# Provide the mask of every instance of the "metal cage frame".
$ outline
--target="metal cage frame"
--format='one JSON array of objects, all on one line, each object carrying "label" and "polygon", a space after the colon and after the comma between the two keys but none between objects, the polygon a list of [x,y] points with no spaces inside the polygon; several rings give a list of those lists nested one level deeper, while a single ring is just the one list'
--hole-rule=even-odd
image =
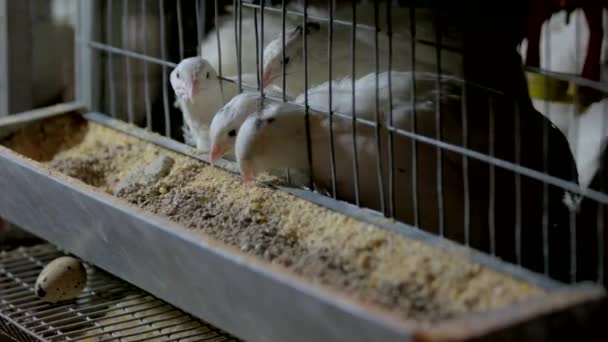
[{"label": "metal cage frame", "polygon": [[[110,196],[79,188],[64,179],[54,179],[26,161],[0,149],[0,170],[18,179],[15,185],[0,181],[1,186],[31,194],[21,196],[13,203],[7,199],[0,199],[0,213],[36,234],[191,313],[238,335],[256,340],[305,340],[320,339],[327,340],[379,338],[390,340],[415,340],[429,332],[416,326],[403,326],[391,319],[362,311],[341,297],[334,298],[319,289],[301,283],[291,275],[275,274],[258,262],[215,248],[206,242],[196,241],[176,224],[153,215],[129,212],[129,208]],[[391,210],[384,204],[382,212],[369,211],[307,190],[280,187],[285,191],[307,200],[455,254],[464,254],[472,261],[537,285],[550,292],[551,299],[528,310],[511,307],[484,322],[479,328],[466,330],[463,339],[473,336],[498,337],[508,328],[497,317],[510,317],[508,326],[517,325],[522,337],[526,335],[525,328],[532,326],[547,327],[552,311],[569,317],[587,304],[590,315],[597,313],[596,304],[603,300],[604,291],[596,287],[580,287],[566,288],[561,284],[479,252],[470,250],[450,241],[384,217]],[[100,89],[96,52],[104,52],[160,65],[166,81],[167,70],[177,65],[169,60],[127,50],[99,41],[99,8],[95,0],[80,0],[78,4],[78,23],[76,33],[76,101],[5,118],[0,121],[0,137],[34,121],[75,111],[84,113],[85,118],[203,161],[210,161],[206,156],[194,156],[187,146],[165,137],[161,137],[143,129],[135,129],[94,110],[99,100]],[[106,255],[102,246],[87,250],[80,241],[53,227],[65,222],[68,230],[93,239],[93,234],[82,227],[94,217],[94,212],[103,212],[112,216],[99,223],[99,229],[106,234],[118,234],[121,241],[142,237],[149,242],[166,237],[167,244],[181,248],[174,256],[193,269],[209,271],[216,268],[228,270],[224,278],[214,280],[204,289],[196,285],[196,277],[172,269],[172,265],[145,248],[139,248],[129,253],[119,252],[121,257],[140,263],[149,260],[158,262],[158,271],[180,280],[183,292],[173,293],[163,286],[149,281],[155,277]],[[594,190],[583,191],[575,184],[514,163],[446,142],[394,127],[387,127],[391,132],[437,148],[439,159],[443,150],[458,153],[465,159],[477,160],[502,169],[608,204],[608,194]],[[263,298],[252,298],[251,293],[274,294],[278,307],[287,307],[295,297],[310,304],[298,314],[311,320],[306,322],[290,319],[290,323],[303,325],[292,331],[287,327],[274,327],[266,322],[283,318],[280,311],[269,307]],[[41,225],[28,215],[17,211],[18,205],[31,205],[30,196],[52,193],[64,202],[43,209],[50,221]],[[57,214],[59,207],[74,207],[73,218],[67,223]],[[530,68],[528,69],[566,80],[579,80],[579,77]],[[221,302],[209,294],[226,292],[235,291],[230,303]],[[374,121],[348,116],[355,122],[375,128],[380,127],[377,116]],[[243,310],[235,315],[243,321],[236,322],[230,318],[231,314],[221,307],[226,305]],[[163,83],[164,116],[168,117],[167,81]],[[223,160],[218,166],[234,172],[236,164]],[[580,82],[602,90],[608,90],[604,83]],[[264,4],[242,3],[246,6],[264,11]],[[114,226],[124,223],[133,231],[126,233]],[[254,284],[247,291],[235,283]],[[324,319],[335,323],[331,329],[323,325]],[[445,333],[456,333],[453,326],[446,328]],[[304,25],[309,17],[305,12],[301,15]],[[194,256],[205,262],[199,263],[189,260]],[[246,88],[239,77],[237,83],[241,89]],[[428,334],[440,341],[444,336]],[[210,304],[204,308],[197,306],[203,302]],[[264,90],[251,88],[265,96]],[[220,75],[220,80],[234,82]],[[165,129],[165,135],[170,135],[170,129]],[[524,311],[522,317],[512,318]],[[356,27],[366,27],[355,22]],[[570,312],[570,306],[577,308]]]}]

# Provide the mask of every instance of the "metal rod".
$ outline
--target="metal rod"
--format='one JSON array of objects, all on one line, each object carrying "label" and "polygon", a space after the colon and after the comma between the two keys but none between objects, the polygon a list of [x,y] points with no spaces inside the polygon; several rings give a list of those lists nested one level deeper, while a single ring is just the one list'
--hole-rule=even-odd
[{"label": "metal rod", "polygon": [[[389,126],[393,126],[393,104],[392,81],[393,36],[391,7],[388,3],[386,6],[387,34],[388,38],[388,84]],[[389,181],[389,198],[388,211],[390,217],[396,217],[395,196],[395,188],[394,141],[393,131],[388,131],[388,159]]]},{"label": "metal rod", "polygon": [[217,47],[218,61],[219,61],[218,66],[218,74],[219,76],[223,76],[222,68],[222,59],[221,38],[219,26],[219,7],[218,0],[215,0],[214,9],[215,9],[214,14],[214,22],[216,34]]},{"label": "metal rod", "polygon": [[264,57],[263,59],[264,51],[264,10],[265,10],[264,6],[265,0],[260,0],[260,41],[259,50],[256,50],[257,53],[259,53],[259,62],[260,60],[259,69],[259,78],[262,82],[260,84],[260,101],[259,103],[260,107],[260,111],[262,110],[264,103],[264,86],[263,82],[264,68]]},{"label": "metal rod", "polygon": [[259,92],[262,87],[262,77],[260,74],[261,67],[260,66],[260,56],[258,52],[260,48],[259,34],[257,12],[257,8],[255,8],[253,13],[254,17],[254,24],[255,46],[255,51],[256,71],[257,89]]},{"label": "metal rod", "polygon": [[[515,239],[515,250],[516,260],[518,265],[522,265],[522,205],[521,182],[521,174],[515,171]],[[521,113],[519,100],[516,100],[514,104],[515,105],[514,112],[515,128],[514,126],[515,144],[515,165],[521,165],[521,130],[520,117]]]},{"label": "metal rod", "polygon": [[286,65],[285,61],[286,57],[285,55],[286,43],[286,36],[285,38],[286,30],[286,1],[282,0],[281,24],[282,26],[281,32],[282,46],[281,54],[282,52],[282,64],[281,62],[282,70],[282,98],[283,102],[287,102],[286,89]]},{"label": "metal rod", "polygon": [[[490,242],[490,249],[491,255],[496,255],[496,246],[495,213],[495,167],[490,164],[489,167],[489,196],[488,215],[488,219]],[[488,97],[489,117],[489,135],[488,139],[489,147],[489,155],[494,158],[495,152],[495,126],[494,119],[495,121],[494,102],[492,96]]]},{"label": "metal rod", "polygon": [[[150,326],[150,329],[142,330],[128,334],[120,335],[121,339],[133,337],[140,335],[152,333],[156,335],[152,338],[158,338],[166,336],[169,334],[173,334],[173,332],[168,333],[164,334],[158,332],[166,329],[174,327],[178,327],[182,325],[187,324],[191,322],[196,322],[191,318],[185,317],[188,319],[185,321],[181,321],[174,323],[166,325],[159,326],[155,326],[152,324],[168,321],[168,319],[164,319],[154,322],[146,322],[146,325]],[[108,339],[104,339],[96,342],[108,341]],[[202,326],[196,326],[196,329],[203,328]],[[135,340],[129,339],[130,342],[132,342]],[[151,337],[147,337],[143,339],[148,339]],[[202,334],[206,332],[198,332]],[[178,316],[177,318],[182,318]],[[170,320],[174,320],[174,318]],[[205,331],[208,332],[209,330]]]},{"label": "metal rod", "polygon": [[[282,64],[281,62],[282,70],[282,101],[287,103],[286,84],[286,66],[285,59],[286,61],[285,51],[286,39],[285,41],[286,25],[286,1],[282,0],[281,9],[281,23],[282,27],[281,31],[282,45],[282,51],[281,49],[282,57]],[[286,174],[286,179],[288,184],[291,184],[291,177],[289,168],[286,168],[285,172]],[[331,126],[331,118],[330,120],[330,128]]]},{"label": "metal rod", "polygon": [[[194,0],[195,6],[195,15],[197,31],[197,42],[199,45],[197,49],[197,54],[201,53],[200,49],[200,45],[202,41],[203,36],[204,26],[201,19],[201,13],[200,0]],[[217,25],[216,28],[217,30]]]},{"label": "metal rod", "polygon": [[[604,212],[605,214],[605,205],[601,203],[597,203],[597,222],[596,226],[597,232],[597,256],[598,260],[597,281],[600,285],[604,285],[606,281],[605,279],[604,266],[605,241],[604,228],[606,230]],[[604,194],[606,190],[605,177],[606,173],[605,166],[608,149],[605,148],[601,156],[599,167],[597,174],[599,174],[599,191]],[[608,102],[604,101],[603,104],[603,108],[602,133],[605,137],[606,133],[606,118],[608,118]]]},{"label": "metal rod", "polygon": [[87,44],[91,47],[99,50],[108,52],[111,54],[115,54],[134,58],[142,60],[165,67],[173,68],[177,66],[177,64],[166,60],[134,52],[120,48],[98,42],[92,41],[88,41]]},{"label": "metal rod", "polygon": [[[463,217],[464,242],[466,246],[470,246],[470,197],[469,172],[468,157],[462,155],[463,181],[464,204],[463,211]],[[466,85],[462,87],[461,115],[462,133],[462,145],[466,150],[468,147],[468,127],[467,104],[468,106],[467,97],[467,89]]]},{"label": "metal rod", "polygon": [[336,171],[335,148],[334,128],[333,130],[334,121],[333,100],[333,42],[334,28],[333,24],[334,16],[334,1],[328,1],[329,22],[328,33],[328,93],[329,97],[328,101],[329,115],[328,113],[329,121],[330,156],[331,177],[332,197],[337,200]]},{"label": "metal rod", "polygon": [[[201,325],[196,325],[194,326],[185,328],[178,330],[170,331],[162,333],[160,333],[158,337],[171,337],[171,336],[180,334],[186,332],[203,328],[207,328],[205,326]],[[191,321],[187,321],[164,326],[160,329],[166,329],[179,326],[184,325],[190,322],[196,323],[194,322],[197,322],[192,319],[189,320]],[[130,342],[135,342],[144,341],[148,339],[146,338],[142,338],[140,339],[131,339]],[[209,330],[201,332],[202,333],[207,333]],[[178,339],[181,338],[180,336]]]},{"label": "metal rod", "polygon": [[234,13],[238,12],[238,58],[237,62],[238,76],[237,74],[238,80],[238,86],[239,92],[242,92],[242,36],[242,23],[243,19],[242,14],[242,1],[236,1],[238,5],[238,10]]},{"label": "metal rod", "polygon": [[[435,127],[436,139],[441,141],[442,139],[441,99],[441,76],[442,72],[441,65],[441,44],[442,34],[439,17],[439,9],[434,7],[434,23],[435,35],[437,43],[436,52],[436,60],[437,80],[436,84],[437,90],[436,94],[435,123]],[[437,190],[437,200],[439,224],[439,236],[445,236],[445,222],[443,184],[443,161],[442,157],[443,153],[442,149],[436,149],[436,160],[437,166],[436,170]]]},{"label": "metal rod", "polygon": [[312,147],[310,125],[310,117],[308,99],[308,89],[309,85],[308,78],[308,38],[306,33],[308,13],[308,0],[303,0],[304,6],[304,14],[302,18],[303,22],[303,46],[304,68],[304,83],[305,87],[304,96],[305,118],[305,124],[307,147],[307,152],[309,171],[309,188],[314,191],[314,177],[313,164]]},{"label": "metal rod", "polygon": [[[417,112],[416,105],[417,99],[416,74],[416,20],[415,7],[411,6],[409,10],[410,18],[410,29],[412,37],[411,43],[410,45],[412,77],[411,81],[412,95],[411,99],[412,107],[411,133],[416,134],[417,128]],[[414,217],[414,227],[420,227],[420,220],[418,200],[418,174],[417,141],[412,139],[411,144],[412,172],[412,202]]]},{"label": "metal rod", "polygon": [[357,119],[355,102],[356,92],[356,60],[355,56],[356,46],[356,8],[357,6],[356,1],[352,1],[352,14],[351,37],[351,88],[352,92],[351,97],[351,115],[352,133],[353,167],[354,186],[355,194],[355,205],[361,206],[360,200],[359,177],[358,162],[357,139],[356,141],[357,132],[356,121]]},{"label": "metal rod", "polygon": [[[120,324],[124,327],[124,324],[127,323],[155,316],[155,315],[164,314],[176,311],[176,309],[172,307],[165,303],[162,304],[167,307],[167,308],[162,311],[156,312],[152,314],[141,315],[141,316],[130,319],[121,320]],[[116,323],[112,322],[100,324],[99,323],[94,326],[78,330],[67,332],[63,334],[67,336],[72,336],[76,334],[81,334],[88,331],[100,329],[116,325]],[[110,318],[115,318],[127,316],[131,315],[132,316],[137,313],[142,311],[135,311],[133,312],[125,312],[117,315],[107,316]],[[102,330],[102,332],[97,333],[85,336],[88,337],[94,337],[109,333]],[[133,328],[131,327],[127,327],[120,329],[112,330],[112,333],[115,333]],[[116,309],[119,310],[119,308]]]},{"label": "metal rod", "polygon": [[[218,76],[223,77],[222,64],[222,58],[221,41],[219,23],[219,7],[218,0],[215,0],[214,7],[215,11],[214,12],[214,23],[215,27],[217,44],[218,62]],[[221,94],[224,96],[224,92],[223,83],[218,79]]]},{"label": "metal rod", "polygon": [[177,23],[178,29],[178,35],[179,51],[180,61],[184,59],[185,58],[184,53],[184,45],[183,26],[183,22],[181,4],[181,0],[176,0],[175,4],[176,4]]},{"label": "metal rod", "polygon": [[[114,91],[115,91],[114,76],[113,62],[113,58],[112,54],[107,54],[107,77],[109,84],[108,94],[109,96],[110,107],[109,109],[112,117],[116,117],[116,105]],[[108,44],[112,44],[113,38],[113,15],[112,17],[113,10],[113,0],[107,0],[106,14],[107,40]]]},{"label": "metal rod", "polygon": [[[130,58],[127,56],[124,57],[125,63],[127,96],[126,97],[127,107],[128,123],[134,123],[133,102],[132,81],[131,62]],[[123,17],[122,28],[123,48],[128,49],[129,41],[129,35],[130,31],[128,27],[129,25],[129,18],[128,14],[129,4],[129,0],[123,0]]]},{"label": "metal rod", "polygon": [[[547,183],[543,182],[543,195],[542,199],[543,203],[542,210],[542,235],[543,243],[542,247],[543,257],[543,268],[544,274],[549,275],[549,212],[549,204],[548,187]],[[543,120],[542,135],[542,161],[543,173],[548,174],[548,157],[549,149],[548,134],[549,124],[547,119]],[[544,105],[545,115],[548,119],[551,117],[548,94],[549,86],[549,80],[545,76],[544,81]],[[548,67],[550,64],[550,31],[548,28],[545,32],[545,46],[546,50],[545,57],[545,63]]]},{"label": "metal rod", "polygon": [[[168,74],[167,66],[163,64],[162,67],[162,80],[163,106],[165,118],[165,136],[171,137],[171,120],[169,107],[168,92],[167,86],[168,80],[167,74]],[[161,56],[162,60],[167,60],[166,41],[165,29],[164,0],[159,0],[160,22],[160,36]]]},{"label": "metal rod", "polygon": [[542,181],[546,183],[583,196],[605,204],[608,204],[608,195],[604,193],[596,191],[592,189],[582,190],[575,184],[557,177],[552,176],[536,170],[521,166],[505,160],[488,156],[488,155],[458,146],[421,135],[414,134],[408,131],[393,127],[386,127],[400,135],[448,151],[457,153],[474,159],[479,160],[510,171],[515,172],[530,178]]},{"label": "metal rod", "polygon": [[380,110],[379,87],[379,46],[378,42],[379,20],[379,15],[378,0],[374,0],[374,23],[376,27],[374,38],[374,47],[375,51],[374,55],[375,67],[375,115],[376,127],[375,131],[376,137],[376,159],[377,161],[376,166],[377,170],[378,192],[380,199],[380,210],[384,215],[388,216],[388,214],[385,203],[384,184],[385,186],[382,157],[381,134]]},{"label": "metal rod", "polygon": [[[148,321],[145,320],[141,317],[137,317],[141,323],[135,326],[128,327],[118,330],[113,330],[112,333],[122,331],[126,333],[120,335],[121,340],[125,338],[141,335],[147,333],[153,333],[154,335],[158,335],[158,331],[162,327],[154,328],[153,324],[175,319],[181,316],[181,312],[177,312],[173,315],[168,317],[164,317]],[[129,330],[137,329],[146,326],[153,327],[150,329],[128,333]],[[98,339],[97,342],[104,342],[114,340],[114,336],[109,338]],[[155,316],[159,314],[152,314],[149,319]]]},{"label": "metal rod", "polygon": [[[575,284],[577,277],[577,246],[576,248],[577,240],[576,235],[577,231],[576,220],[576,211],[570,210],[569,215],[570,250],[570,282]],[[580,41],[579,34],[580,16],[576,15],[574,20],[575,28],[575,45],[574,61],[577,66],[580,64],[579,57],[580,46],[579,45]],[[578,106],[579,100],[578,91],[578,87],[576,87],[573,96],[573,101],[571,122],[580,115]],[[577,157],[579,137],[579,126],[577,125],[574,131],[575,135],[573,138],[573,146],[571,146],[571,151],[573,151],[575,161]],[[573,172],[572,182],[579,182],[574,176],[577,173]]]},{"label": "metal rod", "polygon": [[[151,131],[152,127],[152,109],[150,97],[149,78],[148,61],[142,59],[144,74],[144,96],[146,115],[146,129]],[[147,0],[142,0],[141,3],[142,9],[141,13],[142,17],[143,45],[143,55],[147,55],[148,36],[147,25]]]},{"label": "metal rod", "polygon": [[604,82],[593,81],[583,77],[579,75],[575,75],[571,74],[552,71],[544,68],[540,68],[536,67],[526,66],[524,70],[547,76],[554,79],[564,81],[571,82],[576,84],[580,87],[588,87],[605,93],[608,92],[608,85]]}]

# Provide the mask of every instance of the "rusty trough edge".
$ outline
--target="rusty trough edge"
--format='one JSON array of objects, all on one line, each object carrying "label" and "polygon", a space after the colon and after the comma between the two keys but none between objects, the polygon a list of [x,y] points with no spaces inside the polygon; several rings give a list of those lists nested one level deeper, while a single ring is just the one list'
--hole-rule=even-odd
[{"label": "rusty trough edge", "polygon": [[485,313],[477,313],[440,323],[431,329],[422,329],[416,333],[415,340],[423,342],[474,341],[520,341],[527,337],[534,336],[535,341],[550,341],[579,339],[588,340],[597,340],[602,336],[608,339],[605,320],[608,314],[608,301],[604,289],[590,284],[583,283],[553,292],[547,297],[531,299],[523,305],[512,305]]}]

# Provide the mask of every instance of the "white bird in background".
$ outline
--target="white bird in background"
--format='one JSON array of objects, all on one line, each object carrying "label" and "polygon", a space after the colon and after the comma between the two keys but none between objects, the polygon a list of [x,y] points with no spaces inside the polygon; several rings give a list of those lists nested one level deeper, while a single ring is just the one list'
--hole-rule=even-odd
[{"label": "white bird in background", "polygon": [[[408,128],[403,111],[412,111],[414,82],[416,86],[416,99],[415,103],[417,111],[434,111],[434,101],[437,94],[437,74],[426,72],[394,71],[378,73],[378,75],[371,73],[356,80],[354,84],[354,95],[353,94],[352,79],[348,77],[324,83],[308,90],[307,94],[309,107],[318,111],[329,112],[330,88],[331,84],[332,111],[349,115],[352,111],[352,101],[354,96],[355,104],[355,112],[358,119],[375,120],[376,106],[376,79],[378,84],[378,111],[380,115],[379,119],[383,122],[388,122],[390,110],[389,105],[392,99],[393,117],[393,126],[403,129]],[[453,95],[449,87],[457,83],[458,79],[444,74],[441,78],[441,96],[445,98]],[[301,104],[305,103],[305,94],[300,94],[294,102]]]},{"label": "white bird in background", "polygon": [[[282,34],[277,37],[266,46],[264,53],[263,81],[265,85],[272,83],[282,86],[283,64],[285,62],[286,84],[286,90],[291,94],[300,94],[305,91],[304,72],[305,68],[303,43],[305,32],[307,37],[308,87],[315,86],[328,80],[329,46],[328,41],[329,27],[327,23],[311,20],[304,29],[301,25],[285,32],[285,48],[283,49],[283,38]],[[339,79],[346,76],[352,77],[352,27],[334,24],[332,46],[332,79]],[[360,77],[376,70],[375,48],[375,32],[361,28],[356,30],[355,69],[355,78]],[[411,61],[411,46],[410,39],[405,37],[392,40],[392,50],[393,58],[390,70],[412,70]],[[415,69],[419,71],[436,71],[436,47],[417,44],[416,62]],[[442,53],[442,73],[457,75],[462,74],[462,58],[459,54],[445,50]],[[378,35],[378,60],[380,72],[388,71],[389,37],[383,33]],[[283,51],[286,57],[283,61]]]},{"label": "white bird in background", "polygon": [[[546,100],[541,98],[533,98],[532,102],[536,110],[548,117],[562,132],[566,137],[577,166],[580,187],[586,190],[598,169],[602,145],[607,134],[605,121],[608,121],[608,115],[605,109],[606,100],[594,103],[582,113],[575,103]],[[581,74],[584,65],[590,33],[586,17],[580,8],[571,13],[568,21],[566,11],[561,11],[555,14],[543,24],[541,33],[540,54],[540,64],[542,69],[569,74]],[[577,209],[581,199],[575,199],[568,194],[563,201],[572,209]],[[527,42],[524,38],[520,48],[520,52],[525,60],[527,49]],[[606,62],[606,44],[604,40],[601,51],[601,64]],[[545,84],[530,84],[531,90],[541,89]],[[604,9],[604,28],[608,20],[608,10]],[[565,84],[561,91],[565,93]]]},{"label": "white bird in background", "polygon": [[608,98],[604,100],[594,103],[576,119],[575,126],[570,129],[568,137],[576,162],[579,176],[579,183],[582,189],[587,188],[595,175],[599,167],[601,154],[602,150],[602,146],[608,133]]},{"label": "white bird in background", "polygon": [[[256,33],[261,33],[261,16],[258,10],[257,19],[257,31],[256,29],[254,13],[253,9],[245,7],[242,10],[242,29],[235,26],[234,15],[235,14],[231,12],[219,18],[219,29],[215,29],[209,32],[201,43],[200,50],[200,55],[208,61],[215,70],[219,73],[220,67],[220,50],[221,52],[221,68],[222,76],[229,75],[238,75],[238,58],[237,41],[235,33],[235,27],[237,27],[237,35],[239,30],[242,30],[243,38],[241,41],[241,74],[255,74],[257,70],[256,65],[256,58],[259,58],[259,47],[256,43]],[[263,42],[264,47],[273,39],[280,35],[282,31],[282,18],[280,13],[264,11]],[[294,19],[293,15],[286,18],[286,26],[288,30],[291,26]],[[253,79],[252,86],[257,86],[257,79]],[[220,45],[218,45],[217,35],[219,31]],[[261,44],[262,40],[258,40],[257,44]]]},{"label": "white bird in background", "polygon": [[[550,71],[569,74],[580,74],[583,70],[589,38],[589,29],[585,15],[580,8],[571,13],[569,19],[566,11],[557,12],[542,25],[540,43],[540,68]],[[567,137],[571,128],[576,126],[576,109],[573,103],[553,101],[540,98],[533,98],[532,102],[536,110],[548,117]],[[523,39],[519,51],[524,62],[527,50],[527,40]],[[606,63],[606,44],[604,39],[602,46],[601,63]],[[608,21],[608,10],[604,9],[604,30],[608,29],[606,25]],[[545,84],[534,84],[530,87],[543,86]]]}]

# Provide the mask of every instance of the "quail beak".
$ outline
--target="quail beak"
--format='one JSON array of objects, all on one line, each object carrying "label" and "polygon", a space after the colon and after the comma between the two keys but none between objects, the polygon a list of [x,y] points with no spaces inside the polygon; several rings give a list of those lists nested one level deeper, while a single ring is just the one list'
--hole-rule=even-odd
[{"label": "quail beak", "polygon": [[198,80],[193,80],[191,84],[187,87],[187,92],[188,100],[192,102],[193,100],[193,99],[197,93],[198,92],[199,84]]},{"label": "quail beak", "polygon": [[210,157],[211,165],[213,166],[216,161],[223,156],[226,150],[227,149],[219,145],[213,145],[211,151]]}]

